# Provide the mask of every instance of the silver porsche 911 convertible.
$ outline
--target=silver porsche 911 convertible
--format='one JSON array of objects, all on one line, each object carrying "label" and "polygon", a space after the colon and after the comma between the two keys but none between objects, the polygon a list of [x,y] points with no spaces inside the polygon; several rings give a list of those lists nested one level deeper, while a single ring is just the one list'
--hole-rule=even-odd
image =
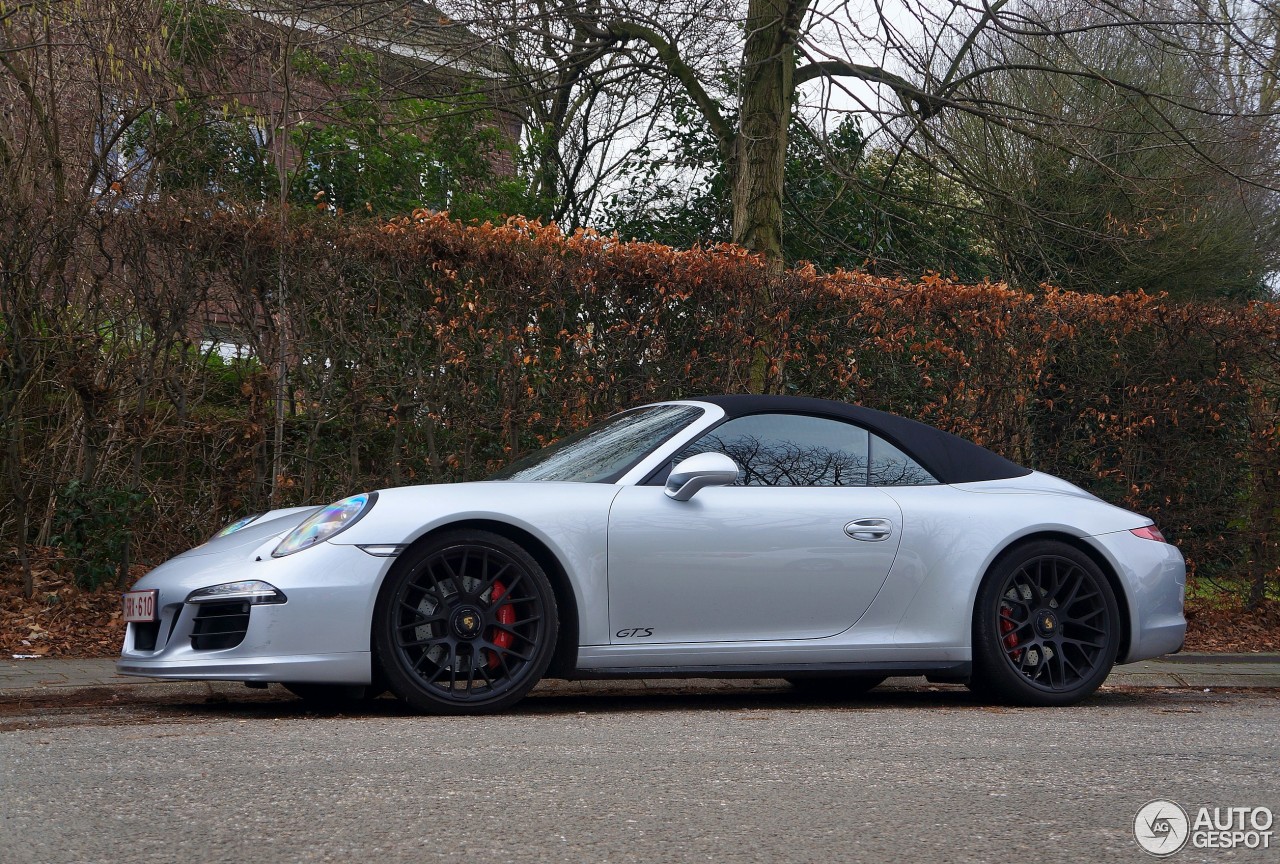
[{"label": "silver porsche 911 convertible", "polygon": [[1108,504],[1065,481],[1018,466],[984,448],[915,421],[852,405],[795,397],[727,396],[649,405],[626,411],[521,460],[486,481],[386,489],[358,494],[323,507],[279,510],[243,519],[151,572],[123,597],[127,629],[118,671],[137,676],[281,683],[306,699],[352,699],[391,691],[417,710],[440,713],[488,713],[514,704],[543,677],[781,677],[801,686],[856,694],[896,675],[966,683],[985,698],[1020,704],[1063,705],[1079,701],[1100,686],[1113,666],[1180,650],[1184,634],[1184,559],[1147,518]]}]

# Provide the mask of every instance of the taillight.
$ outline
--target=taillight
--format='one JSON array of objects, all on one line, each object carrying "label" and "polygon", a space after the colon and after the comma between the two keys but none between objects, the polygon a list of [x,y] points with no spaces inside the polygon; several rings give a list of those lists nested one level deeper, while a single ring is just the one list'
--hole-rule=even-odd
[{"label": "taillight", "polygon": [[1162,533],[1154,524],[1140,528],[1131,529],[1130,533],[1138,537],[1163,543],[1167,542]]}]

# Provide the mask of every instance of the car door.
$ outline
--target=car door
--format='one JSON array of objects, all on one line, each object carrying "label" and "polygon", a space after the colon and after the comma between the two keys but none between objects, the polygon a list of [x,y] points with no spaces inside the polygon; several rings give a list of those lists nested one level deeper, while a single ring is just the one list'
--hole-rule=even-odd
[{"label": "car door", "polygon": [[690,501],[679,502],[667,497],[661,484],[625,487],[614,500],[609,518],[608,575],[612,643],[670,643],[816,639],[840,632],[857,622],[884,583],[901,541],[902,517],[895,500],[877,488],[867,486],[869,437],[866,431],[845,422],[801,415],[763,414],[729,420],[695,442],[673,462],[698,452],[722,451],[739,463],[739,485],[701,489]]}]

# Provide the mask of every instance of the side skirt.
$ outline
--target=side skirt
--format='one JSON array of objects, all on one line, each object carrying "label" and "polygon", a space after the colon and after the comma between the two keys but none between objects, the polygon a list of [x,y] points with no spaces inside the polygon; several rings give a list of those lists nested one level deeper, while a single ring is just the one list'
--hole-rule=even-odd
[{"label": "side skirt", "polygon": [[579,668],[564,675],[565,680],[593,680],[657,678],[786,678],[850,676],[926,676],[933,682],[965,682],[971,677],[972,665],[970,661],[904,662],[814,663],[714,666],[638,666],[603,668]]}]

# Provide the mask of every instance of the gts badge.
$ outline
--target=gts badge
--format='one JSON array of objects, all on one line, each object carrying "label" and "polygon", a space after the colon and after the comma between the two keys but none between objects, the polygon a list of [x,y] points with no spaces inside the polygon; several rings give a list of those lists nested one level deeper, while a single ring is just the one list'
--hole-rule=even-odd
[{"label": "gts badge", "polygon": [[617,631],[615,637],[620,639],[631,638],[644,638],[651,637],[654,631],[653,628],[628,628]]}]

